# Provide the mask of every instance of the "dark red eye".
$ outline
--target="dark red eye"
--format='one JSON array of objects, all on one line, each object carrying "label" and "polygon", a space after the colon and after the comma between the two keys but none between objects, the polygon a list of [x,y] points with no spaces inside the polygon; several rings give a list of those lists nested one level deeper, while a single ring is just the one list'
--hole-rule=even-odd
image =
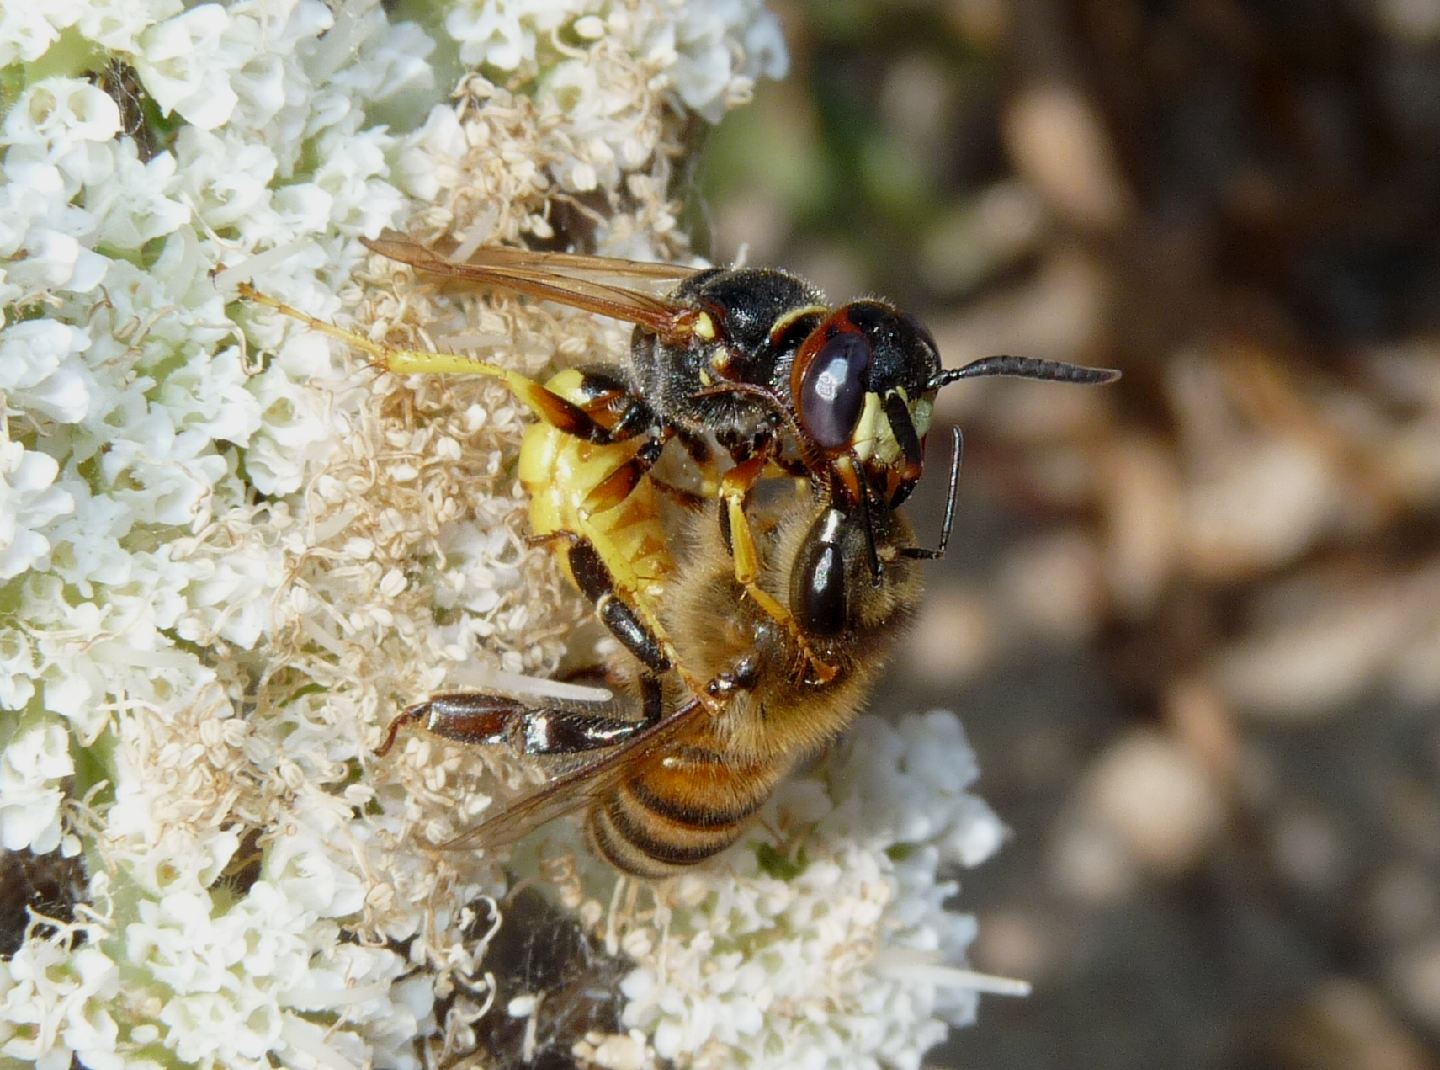
[{"label": "dark red eye", "polygon": [[873,354],[867,338],[855,331],[840,331],[824,342],[802,372],[796,398],[799,421],[807,434],[824,450],[838,450],[847,446],[862,409]]}]

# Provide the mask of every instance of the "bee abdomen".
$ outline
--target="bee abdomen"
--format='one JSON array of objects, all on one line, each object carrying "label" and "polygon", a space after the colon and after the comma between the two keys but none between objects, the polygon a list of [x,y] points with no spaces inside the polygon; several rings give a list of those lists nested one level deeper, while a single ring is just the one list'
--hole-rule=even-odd
[{"label": "bee abdomen", "polygon": [[785,770],[768,764],[743,766],[728,761],[724,755],[703,748],[684,747],[666,763],[624,781],[590,810],[586,829],[595,850],[622,872],[657,880],[704,861],[735,843],[751,817],[762,807]]}]

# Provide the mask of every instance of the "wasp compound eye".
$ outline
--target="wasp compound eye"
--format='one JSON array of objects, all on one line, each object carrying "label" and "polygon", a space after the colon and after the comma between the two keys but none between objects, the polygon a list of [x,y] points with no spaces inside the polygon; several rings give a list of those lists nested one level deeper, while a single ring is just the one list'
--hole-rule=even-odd
[{"label": "wasp compound eye", "polygon": [[805,431],[823,450],[836,451],[848,446],[863,405],[873,353],[865,336],[852,331],[843,331],[835,334],[821,345],[802,373],[796,398],[799,420]]}]

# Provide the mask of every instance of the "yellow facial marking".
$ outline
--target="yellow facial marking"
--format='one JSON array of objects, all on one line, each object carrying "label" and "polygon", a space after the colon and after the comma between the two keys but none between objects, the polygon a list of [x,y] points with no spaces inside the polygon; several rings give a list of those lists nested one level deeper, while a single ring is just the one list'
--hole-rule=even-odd
[{"label": "yellow facial marking", "polygon": [[933,398],[921,397],[911,407],[911,414],[917,437],[922,438],[927,434],[932,422],[933,410]]},{"label": "yellow facial marking", "polygon": [[[851,439],[852,448],[855,455],[862,462],[867,460],[876,447],[880,422],[884,419],[879,396],[873,392],[866,392],[863,407]],[[888,433],[888,420],[885,424]]]},{"label": "yellow facial marking", "polygon": [[888,466],[898,460],[901,454],[901,450],[888,417],[882,410],[880,418],[877,422],[876,433],[875,457],[883,464]]}]

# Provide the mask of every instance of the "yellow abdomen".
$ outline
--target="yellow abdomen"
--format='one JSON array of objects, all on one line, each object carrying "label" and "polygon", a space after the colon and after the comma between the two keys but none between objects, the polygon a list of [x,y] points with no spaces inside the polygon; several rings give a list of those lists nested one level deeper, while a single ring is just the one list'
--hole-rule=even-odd
[{"label": "yellow abdomen", "polygon": [[[567,531],[589,541],[611,572],[618,593],[632,603],[649,625],[657,624],[656,606],[673,567],[659,518],[657,495],[649,479],[642,479],[618,506],[594,512],[583,507],[587,495],[639,448],[640,439],[612,444],[594,444],[539,421],[527,427],[520,450],[518,475],[529,496],[531,527],[537,537]],[[589,400],[580,388],[581,374],[573,369],[556,374],[545,385],[550,391],[581,407]],[[565,543],[557,543],[554,550],[563,570],[570,575]]]}]

